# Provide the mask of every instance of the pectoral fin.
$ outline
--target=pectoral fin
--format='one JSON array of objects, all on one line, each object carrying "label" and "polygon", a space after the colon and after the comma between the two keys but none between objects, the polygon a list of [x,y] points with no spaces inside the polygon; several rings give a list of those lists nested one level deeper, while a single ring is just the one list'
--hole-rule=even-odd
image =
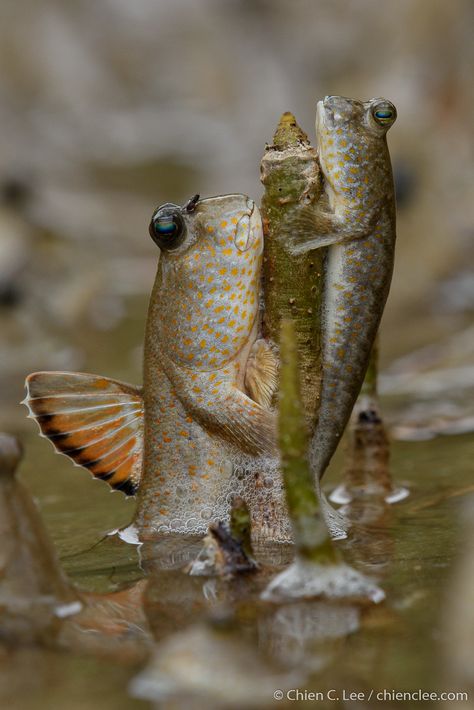
[{"label": "pectoral fin", "polygon": [[257,403],[226,380],[223,371],[222,380],[213,372],[203,372],[197,373],[178,366],[161,352],[160,361],[173,386],[175,393],[189,414],[207,430],[218,435],[243,451],[255,455],[265,454],[274,456],[277,452],[276,435],[276,419],[275,414]]},{"label": "pectoral fin", "polygon": [[200,413],[203,421],[207,423],[209,429],[215,431],[244,451],[254,455],[276,455],[277,451],[276,436],[276,415],[255,402],[235,388],[230,387],[220,407],[217,401],[217,407],[211,407]]},{"label": "pectoral fin", "polygon": [[353,240],[367,237],[371,232],[376,215],[374,211],[363,223],[356,224],[354,220],[348,222],[341,219],[338,215],[309,207],[299,209],[297,214],[292,216],[281,228],[281,235],[291,255],[298,255],[316,249],[349,242]]},{"label": "pectoral fin", "polygon": [[37,372],[29,375],[26,381],[27,395],[23,403],[28,407],[30,415],[38,424],[42,434],[52,442],[57,452],[65,454],[75,463],[88,469],[95,477],[107,481],[112,488],[120,490],[127,495],[134,495],[140,482],[142,462],[144,418],[142,393],[140,388],[103,377],[81,373],[57,372]]},{"label": "pectoral fin", "polygon": [[247,361],[245,376],[245,386],[251,398],[256,402],[266,408],[270,409],[273,396],[277,389],[278,385],[278,369],[279,365],[277,357],[268,343],[263,339],[258,339],[253,345]]}]

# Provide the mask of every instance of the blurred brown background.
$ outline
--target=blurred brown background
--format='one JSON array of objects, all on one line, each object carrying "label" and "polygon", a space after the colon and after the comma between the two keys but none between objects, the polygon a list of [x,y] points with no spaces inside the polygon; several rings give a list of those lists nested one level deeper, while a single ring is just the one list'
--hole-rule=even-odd
[{"label": "blurred brown background", "polygon": [[399,201],[398,251],[394,282],[383,326],[383,362],[388,369],[386,392],[407,389],[465,391],[474,385],[474,316],[472,160],[473,72],[473,3],[469,0],[290,0],[102,0],[95,2],[64,0],[1,0],[0,27],[0,427],[26,431],[25,410],[18,406],[26,373],[39,369],[87,370],[139,383],[141,376],[141,346],[147,302],[156,267],[157,251],[146,230],[154,206],[165,201],[182,202],[196,192],[205,195],[239,191],[260,198],[259,162],[282,111],[291,110],[312,137],[316,99],[330,93],[365,99],[382,94],[397,104],[399,118],[389,134]]}]

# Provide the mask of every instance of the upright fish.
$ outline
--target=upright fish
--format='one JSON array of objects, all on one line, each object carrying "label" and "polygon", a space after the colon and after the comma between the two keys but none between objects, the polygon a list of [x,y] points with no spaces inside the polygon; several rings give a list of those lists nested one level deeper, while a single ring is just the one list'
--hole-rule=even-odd
[{"label": "upright fish", "polygon": [[269,407],[277,379],[277,363],[270,349],[258,337],[259,285],[263,242],[261,218],[254,201],[239,194],[200,199],[197,195],[183,207],[168,203],[155,210],[150,226],[150,235],[160,249],[161,256],[149,308],[145,339],[144,389],[99,376],[77,373],[38,372],[28,376],[26,404],[44,436],[50,439],[58,451],[128,495],[138,494],[136,522],[142,535],[171,531],[202,533],[210,522],[228,513],[231,489],[233,452],[243,452],[255,456],[276,452],[275,416]]},{"label": "upright fish", "polygon": [[321,479],[340,440],[361,387],[390,286],[393,268],[395,239],[395,200],[391,164],[386,139],[387,131],[396,119],[396,108],[382,97],[363,102],[330,95],[317,104],[316,125],[319,158],[331,211],[307,210],[293,232],[291,249],[297,254],[321,247],[328,247],[325,288],[323,303],[323,376],[319,417],[311,445],[311,461],[317,480]]}]

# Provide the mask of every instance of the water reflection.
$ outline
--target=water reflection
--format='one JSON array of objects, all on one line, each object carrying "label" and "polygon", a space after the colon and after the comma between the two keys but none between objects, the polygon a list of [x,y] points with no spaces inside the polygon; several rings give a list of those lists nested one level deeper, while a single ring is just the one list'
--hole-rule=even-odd
[{"label": "water reflection", "polygon": [[[272,702],[273,690],[290,688],[339,689],[348,687],[369,692],[371,687],[417,687],[430,682],[437,644],[430,636],[439,624],[439,596],[447,578],[447,564],[454,545],[452,520],[459,497],[441,498],[414,490],[412,498],[398,508],[384,504],[383,499],[351,501],[348,513],[355,521],[350,538],[340,544],[346,559],[367,574],[377,574],[387,593],[387,602],[374,607],[306,600],[279,603],[262,601],[261,593],[277,570],[284,568],[293,555],[289,545],[267,546],[254,550],[261,567],[256,574],[233,578],[189,576],[182,571],[202,548],[199,538],[168,537],[136,547],[124,543],[118,536],[106,537],[93,548],[63,561],[79,580],[92,573],[103,576],[112,592],[94,593],[75,587],[65,579],[48,535],[27,490],[12,476],[20,454],[14,439],[3,439],[0,482],[1,525],[0,556],[6,564],[0,585],[2,641],[34,649],[5,655],[0,681],[7,672],[14,686],[32,652],[37,654],[34,684],[44,689],[47,675],[40,659],[46,659],[44,645],[57,651],[46,658],[66,680],[77,658],[113,660],[120,672],[114,681],[124,698],[128,684],[135,694],[167,707],[260,707]],[[462,610],[472,594],[466,575],[471,566],[466,560],[459,568],[459,576],[447,601],[447,651],[451,669],[440,685],[469,685],[469,614]],[[470,457],[460,457],[458,475],[468,481]],[[113,670],[107,666],[93,684],[111,683]],[[70,616],[58,618],[57,607],[79,601],[81,607],[69,607]],[[418,450],[418,463],[424,471],[426,463]],[[464,452],[471,452],[470,442],[464,441]],[[463,537],[468,541],[470,534],[466,527]],[[398,452],[393,463],[400,468]]]}]

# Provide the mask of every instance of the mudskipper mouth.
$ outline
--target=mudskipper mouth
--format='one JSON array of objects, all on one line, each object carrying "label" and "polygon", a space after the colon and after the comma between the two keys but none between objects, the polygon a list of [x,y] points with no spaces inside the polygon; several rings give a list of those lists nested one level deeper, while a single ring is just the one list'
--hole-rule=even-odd
[{"label": "mudskipper mouth", "polygon": [[316,113],[316,132],[318,136],[321,128],[325,127],[324,126],[325,113],[326,113],[324,105],[324,101],[321,100],[317,102]]},{"label": "mudskipper mouth", "polygon": [[317,115],[321,121],[327,128],[334,128],[336,124],[349,124],[364,112],[364,106],[361,102],[344,97],[331,95],[325,97],[323,101],[318,102]]},{"label": "mudskipper mouth", "polygon": [[341,120],[342,116],[343,107],[346,102],[342,97],[334,96],[326,96],[323,100],[318,102],[317,109],[317,117],[321,127],[331,128],[334,127],[335,122]]}]

